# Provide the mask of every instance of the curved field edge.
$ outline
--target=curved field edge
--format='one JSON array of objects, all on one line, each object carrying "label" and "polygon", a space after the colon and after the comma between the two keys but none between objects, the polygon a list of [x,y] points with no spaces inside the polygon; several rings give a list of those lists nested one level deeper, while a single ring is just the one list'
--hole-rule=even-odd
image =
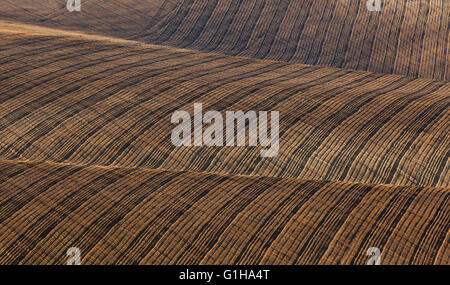
[{"label": "curved field edge", "polygon": [[[247,175],[382,184],[448,187],[450,182],[449,82],[342,69],[304,65],[175,49],[153,45],[138,45],[134,42],[102,38],[96,38],[61,32],[56,37],[45,30],[39,35],[39,29],[16,31],[12,25],[2,25],[0,44],[2,51],[0,62],[0,158],[98,165]],[[260,158],[260,147],[174,147],[170,138],[174,125],[170,123],[171,115],[178,110],[193,112],[193,103],[202,103],[204,110],[216,110],[222,113],[229,110],[280,111],[280,154],[273,158]]]},{"label": "curved field edge", "polygon": [[369,12],[366,6],[367,0],[341,0],[337,1],[315,0],[183,0],[167,1],[161,0],[87,1],[82,4],[82,12],[69,13],[61,1],[58,5],[55,1],[7,0],[0,9],[1,18],[47,26],[138,40],[142,42],[241,56],[297,63],[344,68],[443,80],[450,80],[450,2],[446,0],[406,0],[384,1],[381,12]]},{"label": "curved field edge", "polygon": [[37,25],[44,27],[63,29],[71,31],[80,31],[93,34],[111,36],[119,38],[126,39],[135,33],[150,28],[179,4],[179,0],[81,0],[81,6],[82,12],[69,12],[66,7],[67,0],[56,1],[54,0],[42,0],[38,1],[26,0],[3,0],[0,9],[0,19],[4,20],[17,21],[24,23]]},{"label": "curved field edge", "polygon": [[0,161],[0,264],[65,264],[67,260],[66,249],[75,246],[81,250],[82,264],[365,264],[369,257],[365,255],[368,248],[377,246],[381,251],[382,264],[448,264],[450,255],[449,207],[450,189],[435,189],[428,187],[404,187],[291,179],[224,176],[215,174],[107,167],[81,166],[30,162]]}]

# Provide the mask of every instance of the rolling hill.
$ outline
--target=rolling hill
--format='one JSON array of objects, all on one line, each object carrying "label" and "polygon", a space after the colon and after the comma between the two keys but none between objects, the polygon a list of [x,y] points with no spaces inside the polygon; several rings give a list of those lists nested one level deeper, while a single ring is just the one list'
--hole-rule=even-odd
[{"label": "rolling hill", "polygon": [[335,1],[315,0],[171,0],[115,0],[83,1],[81,13],[71,13],[66,10],[64,1],[41,1],[40,6],[31,0],[8,1],[2,9],[3,19],[13,20],[24,17],[25,22],[54,27],[114,36],[148,43],[264,59],[387,73],[450,81],[450,0],[407,0],[383,1],[382,11],[374,13],[367,10],[366,0],[339,0]]},{"label": "rolling hill", "polygon": [[0,256],[2,264],[64,264],[67,259],[66,250],[75,245],[80,248],[83,264],[366,264],[366,250],[376,245],[382,249],[382,264],[448,264],[449,250],[449,190],[412,186],[389,186],[261,177],[225,176],[208,173],[177,172],[157,170],[78,166],[44,163],[25,163],[3,160],[0,164],[0,188],[9,190],[1,192]]},{"label": "rolling hill", "polygon": [[[383,264],[450,264],[450,162],[449,1],[388,1],[380,13],[367,12],[364,1],[255,0],[244,1],[174,0],[82,1],[82,12],[67,12],[64,1],[7,1],[0,9],[0,264],[65,264],[69,246],[80,247],[83,264],[366,264],[368,247],[379,247]],[[260,156],[261,146],[221,147],[191,146],[175,147],[171,141],[171,115],[180,109],[193,115],[194,103],[202,103],[204,111],[215,110],[223,114],[229,110],[280,111],[279,155],[267,159]]]}]

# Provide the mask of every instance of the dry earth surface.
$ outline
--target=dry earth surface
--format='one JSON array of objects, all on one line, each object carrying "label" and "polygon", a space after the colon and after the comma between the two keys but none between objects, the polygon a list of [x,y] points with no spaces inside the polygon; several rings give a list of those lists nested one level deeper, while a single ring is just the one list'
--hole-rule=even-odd
[{"label": "dry earth surface", "polygon": [[[450,2],[445,0],[386,1],[381,12],[367,12],[366,1],[210,0],[118,0],[106,1],[82,0],[82,12],[67,12],[66,1],[5,0],[0,9],[0,264],[65,264],[69,246],[80,247],[83,264],[366,264],[368,247],[379,247],[383,264],[450,264],[450,37],[449,30]],[[280,146],[278,155],[269,159],[260,156],[261,147],[175,147],[171,141],[171,115],[179,109],[193,114],[194,103],[200,103],[207,110],[280,111]]]}]

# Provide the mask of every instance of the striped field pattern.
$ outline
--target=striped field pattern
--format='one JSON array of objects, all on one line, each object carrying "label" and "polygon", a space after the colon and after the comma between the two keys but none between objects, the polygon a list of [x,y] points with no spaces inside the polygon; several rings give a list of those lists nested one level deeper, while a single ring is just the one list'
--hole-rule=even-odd
[{"label": "striped field pattern", "polygon": [[159,21],[179,4],[179,0],[81,0],[81,5],[83,13],[70,13],[66,7],[67,0],[2,0],[0,11],[0,18],[6,20],[19,21],[25,23],[37,24],[44,26],[61,28],[107,35],[123,38],[131,37],[134,33],[147,30]]},{"label": "striped field pattern", "polygon": [[[380,14],[366,11],[365,1],[209,0],[139,0],[83,1],[82,13],[67,13],[64,1],[6,0],[0,9],[0,264],[66,264],[68,247],[80,247],[83,264],[366,264],[368,247],[379,247],[383,264],[450,264],[450,163],[449,0],[386,1]],[[261,147],[175,147],[171,141],[171,115],[181,109],[192,114],[194,103],[202,103],[204,111],[280,111],[280,149],[277,157],[260,158]]]},{"label": "striped field pattern", "polygon": [[235,55],[291,62],[397,74],[450,81],[450,0],[383,0],[382,11],[377,13],[369,12],[366,7],[367,0],[151,0],[85,0],[82,5],[82,13],[69,13],[65,7],[65,1],[45,0],[38,6],[34,0],[4,0],[1,10],[4,19],[16,20],[19,16],[24,21],[46,26],[99,33],[151,43]]},{"label": "striped field pattern", "polygon": [[[0,158],[9,159],[48,161],[89,165],[154,168],[235,174],[353,182],[445,187],[450,187],[450,130],[448,122],[450,114],[450,83],[432,80],[321,67],[299,65],[147,46],[143,47],[61,38],[9,34],[0,44],[3,50],[1,82],[2,106],[7,112],[0,117]],[[277,157],[261,159],[259,147],[174,147],[169,137],[174,126],[169,121],[174,111],[181,109],[193,113],[193,102],[201,102],[205,110],[280,110],[280,151]]]},{"label": "striped field pattern", "polygon": [[[2,188],[1,197],[0,255],[3,263],[26,264],[65,264],[67,248],[76,244],[83,254],[83,264],[330,264],[365,264],[365,250],[375,244],[383,251],[383,263],[448,264],[450,252],[448,226],[450,219],[450,190],[411,186],[383,186],[261,177],[222,176],[214,174],[97,167],[84,167],[39,163],[22,163],[2,161],[0,165],[0,184]],[[431,202],[437,207],[428,207]]]},{"label": "striped field pattern", "polygon": [[227,54],[318,65],[325,65],[362,70],[450,80],[450,36],[449,32],[450,16],[450,0],[384,0],[381,13],[369,12],[366,7],[367,0],[337,0],[329,1],[305,0],[301,1],[281,0],[185,0],[156,25],[144,33],[140,33],[137,38],[148,42],[202,50],[223,52]]}]

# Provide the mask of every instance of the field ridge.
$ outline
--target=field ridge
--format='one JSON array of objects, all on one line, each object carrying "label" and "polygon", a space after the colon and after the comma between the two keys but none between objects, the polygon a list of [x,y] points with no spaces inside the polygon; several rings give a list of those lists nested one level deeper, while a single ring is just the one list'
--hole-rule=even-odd
[{"label": "field ridge", "polygon": [[47,0],[38,5],[31,0],[8,0],[0,10],[3,19],[15,20],[19,18],[24,22],[50,27],[88,32],[151,43],[203,51],[213,51],[229,55],[237,55],[265,59],[395,74],[448,81],[450,74],[450,2],[446,0],[407,0],[383,1],[382,12],[369,12],[366,7],[366,0],[319,1],[315,0],[172,0],[129,0],[89,1],[83,4],[82,12],[70,14],[63,5]]},{"label": "field ridge", "polygon": [[[9,34],[1,43],[6,57],[0,59],[5,70],[0,77],[2,97],[0,103],[6,112],[0,118],[0,133],[3,149],[0,153],[0,159],[46,160],[58,162],[183,170],[349,182],[445,187],[449,186],[449,136],[447,120],[449,113],[449,83],[440,81],[341,69],[269,61],[153,46],[125,45],[119,42],[99,42],[90,39],[17,34]],[[169,118],[176,109],[192,112],[194,102],[202,102],[205,110],[283,110],[280,114],[280,154],[275,158],[261,159],[258,147],[229,148],[225,147],[174,147],[169,137],[174,126]],[[248,157],[244,162],[236,164],[240,157]]]},{"label": "field ridge", "polygon": [[[81,264],[367,264],[369,247],[381,249],[381,264],[450,264],[450,35],[449,30],[450,0],[386,1],[380,14],[366,11],[365,0],[314,1],[310,0],[82,0],[82,12],[68,12],[63,1],[4,0],[0,9],[0,264],[66,264],[68,248],[75,246],[81,250]],[[194,103],[201,103],[204,111],[280,111],[280,147],[277,157],[261,158],[262,146],[224,147],[189,146],[175,147],[171,140],[173,112],[183,110],[192,115]]]},{"label": "field ridge", "polygon": [[[204,173],[187,173],[145,169],[134,170],[117,168],[85,167],[30,162],[0,161],[0,187],[10,189],[1,193],[0,222],[0,262],[4,264],[65,264],[66,249],[74,244],[81,249],[83,264],[364,264],[368,258],[365,254],[366,249],[376,244],[383,252],[383,264],[448,264],[449,238],[448,234],[450,191],[444,189],[438,190],[426,187],[374,186],[344,183],[249,177],[227,177]],[[426,201],[432,201],[437,207],[429,208]]]}]

